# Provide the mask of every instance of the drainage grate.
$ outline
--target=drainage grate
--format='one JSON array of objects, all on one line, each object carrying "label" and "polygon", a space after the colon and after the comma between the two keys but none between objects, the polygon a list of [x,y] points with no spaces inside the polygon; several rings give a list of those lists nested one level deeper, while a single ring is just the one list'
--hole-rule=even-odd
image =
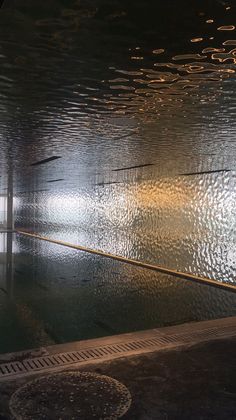
[{"label": "drainage grate", "polygon": [[130,355],[138,352],[163,349],[167,347],[172,346],[204,341],[211,339],[235,335],[235,329],[233,325],[224,325],[223,328],[215,327],[189,332],[187,331],[174,334],[165,334],[157,330],[153,330],[150,333],[150,338],[146,338],[148,334],[138,333],[135,335],[143,338],[142,340],[138,339],[127,342],[106,345],[75,351],[66,352],[53,355],[43,356],[35,358],[30,358],[20,361],[11,362],[0,364],[0,378],[9,378],[18,375],[23,375],[40,371],[62,367],[94,360],[109,359],[122,356]]}]

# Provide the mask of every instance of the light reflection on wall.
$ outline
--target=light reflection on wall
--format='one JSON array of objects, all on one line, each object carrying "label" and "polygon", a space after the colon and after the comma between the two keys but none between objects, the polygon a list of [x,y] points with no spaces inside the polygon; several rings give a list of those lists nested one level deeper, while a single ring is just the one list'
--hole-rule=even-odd
[{"label": "light reflection on wall", "polygon": [[111,185],[92,187],[74,192],[42,193],[32,194],[26,197],[18,197],[16,208],[16,225],[27,230],[65,241],[133,258],[179,270],[203,275],[226,281],[234,281],[235,275],[235,241],[234,234],[236,226],[236,190],[233,173],[227,172],[197,176],[182,176],[170,178],[160,178],[155,180],[154,173],[152,179]]},{"label": "light reflection on wall", "polygon": [[46,210],[45,215],[42,215],[43,217],[45,216],[45,222],[48,222],[48,220],[54,221],[56,224],[64,223],[65,219],[68,220],[68,224],[76,225],[85,222],[87,218],[86,215],[88,211],[88,204],[86,200],[86,196],[80,195],[75,197],[67,194],[63,195],[57,195],[53,194],[47,198],[46,203]]},{"label": "light reflection on wall", "polygon": [[0,227],[5,227],[7,222],[7,200],[6,196],[0,196]]}]

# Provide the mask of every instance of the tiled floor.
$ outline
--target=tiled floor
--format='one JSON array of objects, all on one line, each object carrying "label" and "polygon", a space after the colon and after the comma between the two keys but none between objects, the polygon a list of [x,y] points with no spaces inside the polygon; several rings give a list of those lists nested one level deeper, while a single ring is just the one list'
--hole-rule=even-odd
[{"label": "tiled floor", "polygon": [[[236,361],[235,357],[236,345],[236,336],[192,344],[140,354],[98,362],[69,367],[64,371],[90,372],[111,377],[117,380],[127,387],[132,397],[131,407],[122,418],[129,420],[164,419],[173,420],[177,419],[186,420],[198,419],[205,420],[232,420],[236,419]],[[30,381],[40,378],[39,373],[30,377],[22,376],[10,381],[0,381],[1,400],[0,405],[0,420],[7,420],[12,419],[9,408],[9,402],[12,394],[20,387]],[[24,420],[31,418],[35,420],[43,418],[50,420],[56,420],[54,407],[59,401],[51,399],[48,403],[50,410],[43,416],[24,417]],[[91,417],[89,413],[86,417],[74,416],[75,419],[105,419],[105,416],[97,415]],[[70,411],[62,413],[60,419],[66,419],[73,418],[71,414],[71,401]],[[47,384],[44,389],[46,397],[52,389]],[[68,392],[66,382],[62,381],[63,392]],[[84,411],[90,403],[90,397],[87,402],[82,402]],[[79,401],[75,396],[73,403],[76,409]],[[96,408],[96,401],[93,396],[93,404]],[[46,377],[49,373],[45,373],[40,375]]]}]

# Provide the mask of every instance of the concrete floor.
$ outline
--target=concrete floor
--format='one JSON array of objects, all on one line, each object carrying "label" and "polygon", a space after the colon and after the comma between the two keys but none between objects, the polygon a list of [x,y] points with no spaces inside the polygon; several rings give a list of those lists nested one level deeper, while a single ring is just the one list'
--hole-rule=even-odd
[{"label": "concrete floor", "polygon": [[[149,419],[172,420],[178,419],[185,420],[198,419],[236,420],[236,337],[215,340],[183,348],[169,349],[107,361],[80,367],[79,372],[94,372],[115,378],[127,387],[132,397],[132,403],[130,409],[122,418],[128,420],[145,420]],[[8,420],[13,418],[10,414],[8,405],[12,393],[19,387],[32,380],[32,378],[23,377],[10,381],[0,381],[0,419]],[[58,419],[51,409],[51,415],[45,418],[52,420]],[[79,417],[78,419],[89,419],[90,417]],[[62,416],[61,418],[70,420],[71,418]],[[96,416],[92,418],[106,418],[104,417]],[[77,370],[70,368],[66,371]],[[56,400],[49,402],[55,404]],[[31,418],[37,420],[38,417]]]}]

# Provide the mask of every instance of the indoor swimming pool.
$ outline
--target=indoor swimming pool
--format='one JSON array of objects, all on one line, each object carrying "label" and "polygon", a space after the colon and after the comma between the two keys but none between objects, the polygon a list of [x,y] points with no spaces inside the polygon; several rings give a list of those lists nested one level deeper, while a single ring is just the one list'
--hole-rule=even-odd
[{"label": "indoor swimming pool", "polygon": [[236,36],[236,0],[53,0],[43,1],[21,0],[0,0],[0,420],[87,420],[91,419],[162,420],[236,420],[234,360],[236,351]]},{"label": "indoor swimming pool", "polygon": [[212,319],[236,315],[236,295],[231,292],[142,268],[101,256],[91,254],[16,233],[12,234],[0,233],[0,352],[11,352],[50,345],[160,327],[180,324],[188,322]]}]

